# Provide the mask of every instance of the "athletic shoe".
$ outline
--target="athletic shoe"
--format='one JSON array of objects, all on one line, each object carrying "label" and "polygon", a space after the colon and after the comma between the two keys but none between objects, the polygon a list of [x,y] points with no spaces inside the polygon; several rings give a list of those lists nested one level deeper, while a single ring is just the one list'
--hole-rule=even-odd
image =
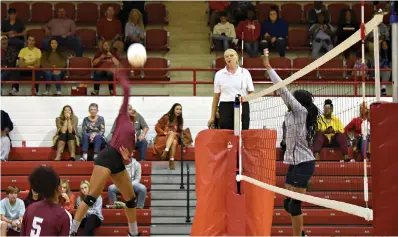
[{"label": "athletic shoe", "polygon": [[128,237],[136,236],[140,236],[141,234],[139,231],[137,235],[133,235],[129,233],[131,232],[128,232]]},{"label": "athletic shoe", "polygon": [[76,232],[72,232],[71,234],[70,232],[70,236],[77,236],[77,233]]}]

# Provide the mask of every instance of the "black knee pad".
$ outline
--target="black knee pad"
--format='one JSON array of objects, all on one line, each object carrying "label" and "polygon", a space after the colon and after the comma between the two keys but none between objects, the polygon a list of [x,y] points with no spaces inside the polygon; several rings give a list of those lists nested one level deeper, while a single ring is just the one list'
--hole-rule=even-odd
[{"label": "black knee pad", "polygon": [[96,201],[98,199],[92,196],[88,195],[87,195],[84,200],[85,203],[90,207],[92,207]]},{"label": "black knee pad", "polygon": [[136,208],[137,204],[137,198],[135,197],[131,199],[125,203],[127,208]]},{"label": "black knee pad", "polygon": [[302,202],[298,200],[294,200],[295,199],[291,200],[291,201],[288,206],[289,207],[289,211],[292,217],[293,216],[298,216],[302,214],[301,208],[301,204]]},{"label": "black knee pad", "polygon": [[290,201],[291,203],[291,198],[288,197],[284,199],[284,208],[286,211],[286,212],[290,213],[289,206]]}]

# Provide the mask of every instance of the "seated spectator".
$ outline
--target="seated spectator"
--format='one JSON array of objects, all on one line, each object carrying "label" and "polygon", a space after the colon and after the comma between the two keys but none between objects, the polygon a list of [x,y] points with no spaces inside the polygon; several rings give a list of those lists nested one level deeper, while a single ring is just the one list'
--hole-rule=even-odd
[{"label": "seated spectator", "polygon": [[1,110],[1,144],[0,142],[1,148],[0,147],[1,152],[0,157],[0,161],[6,161],[8,160],[8,156],[11,148],[11,140],[9,136],[9,131],[10,133],[13,129],[13,123],[10,118],[8,114],[5,111]]},{"label": "seated spectator", "polygon": [[124,48],[124,44],[121,40],[122,32],[122,26],[120,22],[114,15],[114,8],[111,4],[107,9],[105,13],[105,16],[100,19],[97,23],[97,33],[99,40],[98,44],[98,48],[102,48],[102,44],[106,41],[110,41],[111,42],[110,47],[115,48],[116,50],[116,54],[120,57],[123,53]]},{"label": "seated spectator", "polygon": [[53,138],[53,145],[56,147],[57,151],[55,160],[58,161],[60,160],[66,144],[68,145],[68,149],[70,154],[70,159],[75,161],[76,146],[79,146],[80,142],[78,135],[77,125],[78,123],[78,117],[74,115],[72,108],[68,105],[63,107],[60,115],[56,119],[56,124],[57,130],[56,134]]},{"label": "seated spectator", "polygon": [[[149,128],[145,120],[142,115],[137,112],[131,105],[128,105],[128,113],[130,116],[131,121],[134,123],[136,134],[137,140],[136,144],[136,148],[140,153],[140,161],[145,161],[146,152],[148,143],[146,139],[145,138],[149,130]],[[111,140],[113,133],[116,127],[116,121],[115,121],[112,127],[111,131],[108,136],[107,139],[109,141]]]},{"label": "seated spectator", "polygon": [[[8,37],[6,36],[2,36],[1,39],[1,67],[4,68],[16,68],[16,67],[19,51],[15,46],[9,46],[8,43]],[[11,70],[1,70],[1,80],[3,81],[16,80],[14,79],[18,77],[18,72]],[[13,95],[17,90],[16,88],[19,88],[19,84],[12,84],[11,88],[15,89],[9,92],[9,95]],[[3,87],[6,85],[4,84],[1,86]]]},{"label": "seated spectator", "polygon": [[[366,103],[362,103],[360,107],[360,116],[353,119],[350,122],[344,129],[345,134],[347,137],[352,143],[352,145],[354,153],[354,159],[358,161],[358,153],[361,153],[363,158],[365,154],[364,147],[362,129],[362,123],[367,120],[369,120],[369,111],[366,106]],[[366,148],[367,146],[366,153],[368,154],[368,158],[370,154],[369,150],[370,140],[370,134],[369,132],[366,138],[367,143]]]},{"label": "seated spectator", "polygon": [[279,16],[278,10],[275,8],[271,8],[269,12],[269,16],[267,20],[262,23],[261,30],[261,34],[262,38],[261,43],[262,52],[264,48],[272,49],[276,49],[278,52],[280,57],[285,57],[285,52],[287,43],[288,29],[288,24],[281,18]]},{"label": "seated spectator", "polygon": [[87,154],[90,144],[94,144],[94,160],[98,155],[101,148],[105,146],[106,142],[104,139],[105,126],[105,122],[103,117],[98,115],[98,105],[92,102],[89,106],[89,116],[84,118],[82,125],[82,146],[83,156],[79,159],[87,162]]},{"label": "seated spectator", "polygon": [[[141,172],[142,174],[141,164],[135,159],[133,157],[131,163],[125,166],[128,173],[131,179],[133,186],[134,191],[137,196],[137,208],[141,209],[144,208],[147,190],[146,186],[140,183],[141,179]],[[114,205],[117,200],[117,195],[119,191],[116,186],[113,184],[108,187],[108,197],[109,205]]]},{"label": "seated spectator", "polygon": [[[223,15],[230,18],[232,17],[229,6],[230,6],[230,2],[228,1],[218,1],[210,0],[209,3],[210,16],[209,21],[210,30],[213,30],[213,27],[217,24],[220,19],[221,15]],[[234,19],[229,19],[232,20]]]},{"label": "seated spectator", "polygon": [[[337,29],[337,44],[339,44],[344,41],[348,38],[359,29],[359,25],[356,20],[355,13],[350,9],[344,9],[340,14],[339,21]],[[350,49],[347,49],[344,53],[344,57],[348,58],[350,53]],[[351,47],[356,50],[359,46],[355,45]]]},{"label": "seated spectator", "polygon": [[7,20],[3,20],[2,23],[1,29],[2,35],[4,35],[8,37],[8,44],[14,46],[16,46],[18,50],[23,48],[25,45],[25,41],[26,31],[25,26],[23,22],[17,18],[17,13],[15,8],[9,8],[8,10],[8,14],[9,18]]},{"label": "seated spectator", "polygon": [[[216,24],[213,29],[213,33],[212,37],[213,41],[213,44],[217,45],[221,43],[223,46],[224,51],[230,48],[231,43],[236,39],[236,34],[234,25],[228,22],[227,19],[225,12],[221,12],[217,15],[220,15],[220,23]],[[237,44],[237,39],[236,42]]]},{"label": "seated spectator", "polygon": [[75,207],[76,197],[70,189],[69,181],[67,180],[61,180],[61,185],[62,189],[61,195],[59,199],[59,203],[64,209],[70,213],[74,210]]},{"label": "seated spectator", "polygon": [[248,11],[250,10],[254,12],[256,11],[256,9],[254,5],[249,1],[231,1],[230,3],[230,7],[232,14],[233,22],[236,26],[237,25],[242,21],[246,20],[248,15]]},{"label": "seated spectator", "polygon": [[125,26],[125,39],[124,41],[126,50],[131,44],[135,43],[139,43],[144,45],[144,41],[145,35],[144,37],[145,32],[142,15],[137,9],[133,9],[130,13],[128,21]]},{"label": "seated spectator", "polygon": [[[378,26],[379,34],[379,43],[380,43],[385,40],[390,40],[390,32],[388,27],[384,23],[380,23]],[[373,57],[374,55],[374,38],[373,31],[371,31],[366,37],[366,46],[368,50],[370,55]]]},{"label": "seated spectator", "polygon": [[[93,64],[92,62],[94,68],[101,68],[108,69],[114,68],[119,66],[120,62],[118,56],[115,55],[117,54],[112,53],[110,47],[111,43],[107,41],[101,44],[102,48],[97,53],[94,57],[93,62]],[[102,81],[106,80],[108,81],[112,81],[114,80],[113,76],[113,72],[110,70],[105,70],[103,71],[94,71],[93,76],[93,80],[96,81]],[[99,94],[100,84],[94,84],[94,91],[90,93],[92,94],[90,95],[97,95]],[[109,94],[113,96],[113,91],[114,87],[113,83],[109,83],[111,84],[108,84],[109,90]]]},{"label": "seated spectator", "polygon": [[[101,196],[98,196],[98,197],[95,203],[90,207],[88,209],[85,216],[84,217],[81,222],[80,227],[84,228],[82,235],[83,236],[95,236],[95,230],[100,227],[104,218],[102,214],[102,207],[103,201]],[[88,193],[90,183],[86,180],[85,180],[81,182],[80,187],[80,195],[77,197],[76,202],[76,208],[78,208],[79,207],[81,202],[85,199]]]},{"label": "seated spectator", "polygon": [[[247,53],[248,53],[250,57],[256,57],[258,53],[259,49],[259,39],[261,31],[261,26],[257,20],[256,21],[255,11],[253,10],[248,10],[247,15],[247,20],[240,22],[236,30],[236,34],[237,36],[240,40],[244,40],[244,48]],[[242,32],[243,34],[244,39],[242,39]]]},{"label": "seated spectator", "polygon": [[31,188],[30,190],[29,188],[29,192],[28,195],[24,200],[25,208],[27,209],[29,205],[42,200],[44,199],[43,196],[36,192]]},{"label": "seated spectator", "polygon": [[25,212],[25,206],[22,200],[18,198],[18,194],[19,190],[16,186],[9,186],[6,190],[6,197],[0,201],[0,213],[1,223],[0,221],[1,229],[1,236],[7,236],[8,229],[11,229],[19,233],[21,229],[22,220]]},{"label": "seated spectator", "polygon": [[156,124],[155,128],[157,135],[154,142],[153,153],[156,155],[160,155],[162,160],[166,160],[169,156],[169,169],[175,170],[174,160],[179,140],[180,134],[183,130],[183,122],[182,107],[180,103],[175,103],[168,112],[161,117]]},{"label": "seated spectator", "polygon": [[[131,12],[131,10],[136,9],[140,11],[140,12],[143,16],[143,23],[145,27],[147,24],[147,14],[145,10],[145,1],[122,1],[123,5],[121,10],[120,11],[117,16],[120,21],[122,26],[125,26],[128,21],[129,16]],[[123,28],[122,28],[123,30],[125,29]]]},{"label": "seated spectator", "polygon": [[[391,45],[389,41],[385,40],[382,40],[380,46],[380,54],[379,59],[380,57],[380,63],[379,65],[381,69],[391,69],[392,67],[392,54]],[[389,82],[391,77],[392,71],[387,71],[381,70],[380,73],[381,81],[384,82]],[[387,85],[384,84],[380,86],[382,87],[381,92],[382,95],[387,95]]]},{"label": "seated spectator", "polygon": [[[58,48],[58,43],[57,39],[54,38],[50,40],[50,46],[48,50],[44,53],[42,58],[41,59],[41,66],[44,68],[64,68],[66,65],[66,57],[59,47]],[[52,80],[56,81],[60,81],[62,76],[64,72],[60,70],[48,70],[44,71],[44,78],[47,82]],[[56,84],[56,94],[58,95],[62,95],[61,90],[61,86],[60,84]],[[50,84],[46,84],[46,91],[41,95],[49,95],[51,86]]]},{"label": "seated spectator", "polygon": [[[22,49],[21,50],[18,55],[19,61],[19,68],[40,68],[41,59],[42,55],[41,50],[35,47],[36,39],[32,36],[28,36],[28,40],[27,47],[26,47]],[[20,76],[32,77],[33,73],[33,71],[31,70],[21,70],[20,72]],[[19,84],[16,84],[13,88],[10,94],[14,95],[18,95],[19,93]],[[34,72],[35,78],[35,80],[40,80],[40,73],[39,69]],[[35,84],[36,91],[36,95],[38,95],[39,89],[39,84]]]},{"label": "seated spectator", "polygon": [[309,29],[309,34],[312,39],[312,59],[316,59],[320,57],[320,52],[323,48],[326,52],[328,52],[333,49],[333,40],[332,38],[334,34],[335,29],[329,22],[325,21],[326,17],[326,13],[325,12],[321,12],[317,14],[317,20]]},{"label": "seated spectator", "polygon": [[344,134],[344,128],[341,121],[338,117],[332,115],[333,111],[333,105],[331,99],[326,99],[324,106],[324,111],[323,115],[319,118],[318,123],[318,129],[315,140],[314,145],[314,154],[319,161],[319,153],[323,147],[339,147],[341,150],[345,161],[350,161],[350,158],[348,156],[348,145],[346,136]]},{"label": "seated spectator", "polygon": [[60,46],[64,48],[73,49],[75,52],[75,56],[82,57],[83,52],[82,45],[80,38],[75,35],[76,27],[75,22],[71,19],[67,19],[65,9],[61,8],[58,8],[57,13],[57,18],[53,19],[41,28],[45,31],[47,37],[44,41],[43,44],[46,50],[50,46],[49,41],[53,38],[55,38]]},{"label": "seated spectator", "polygon": [[310,27],[317,22],[317,15],[322,12],[326,13],[323,15],[325,16],[324,21],[327,22],[331,22],[331,19],[330,14],[327,9],[325,5],[324,6],[323,1],[314,1],[314,8],[307,12],[307,16],[305,16],[310,25],[309,25]]},{"label": "seated spectator", "polygon": [[[362,52],[358,50],[357,52],[356,50],[356,60],[354,64],[354,71],[355,71],[358,78],[362,76]],[[367,58],[365,58],[365,77],[368,79],[372,76],[373,72],[368,70],[373,67],[372,62]],[[380,66],[381,68],[381,65]]]}]

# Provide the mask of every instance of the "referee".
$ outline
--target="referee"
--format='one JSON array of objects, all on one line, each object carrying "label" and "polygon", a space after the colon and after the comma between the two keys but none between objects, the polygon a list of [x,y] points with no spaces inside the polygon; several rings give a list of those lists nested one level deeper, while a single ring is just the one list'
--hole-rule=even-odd
[{"label": "referee", "polygon": [[[254,92],[254,88],[251,75],[247,69],[241,68],[238,64],[239,60],[237,52],[233,49],[229,49],[224,52],[224,56],[226,64],[225,68],[218,71],[215,76],[214,83],[214,93],[211,113],[211,117],[208,122],[208,127],[211,128],[214,124],[216,116],[217,108],[219,105],[219,129],[227,129],[234,130],[234,103],[236,95],[246,96]],[[249,129],[250,115],[249,103],[245,101],[242,105],[242,129],[245,130]]]}]

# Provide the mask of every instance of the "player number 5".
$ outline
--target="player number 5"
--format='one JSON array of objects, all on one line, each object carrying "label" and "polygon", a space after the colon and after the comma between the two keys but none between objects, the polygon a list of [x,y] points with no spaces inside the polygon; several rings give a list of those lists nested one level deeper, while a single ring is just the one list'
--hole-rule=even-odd
[{"label": "player number 5", "polygon": [[34,217],[32,225],[32,229],[30,235],[32,237],[36,237],[40,236],[41,230],[41,226],[39,225],[43,222],[43,218],[38,217]]}]

